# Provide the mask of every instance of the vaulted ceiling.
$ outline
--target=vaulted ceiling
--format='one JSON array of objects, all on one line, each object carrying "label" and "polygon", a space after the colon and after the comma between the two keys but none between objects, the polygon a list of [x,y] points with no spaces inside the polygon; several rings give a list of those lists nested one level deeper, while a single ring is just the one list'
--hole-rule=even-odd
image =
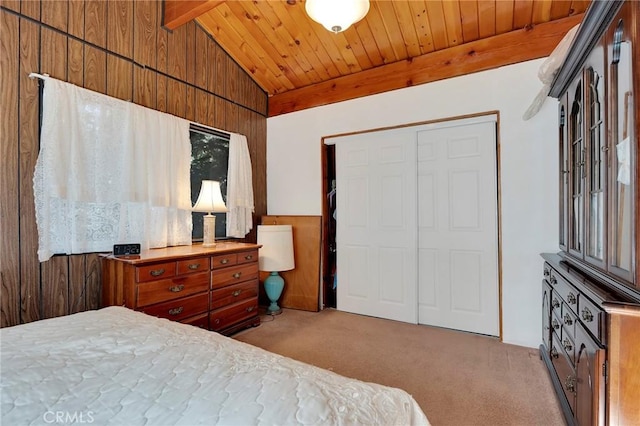
[{"label": "vaulted ceiling", "polygon": [[167,28],[174,29],[194,18],[269,95],[269,112],[271,116],[493,68],[549,55],[569,29],[580,22],[590,0],[372,0],[368,14],[363,19],[346,30],[335,35],[307,16],[303,0],[202,0],[198,1],[166,0],[164,22]]}]

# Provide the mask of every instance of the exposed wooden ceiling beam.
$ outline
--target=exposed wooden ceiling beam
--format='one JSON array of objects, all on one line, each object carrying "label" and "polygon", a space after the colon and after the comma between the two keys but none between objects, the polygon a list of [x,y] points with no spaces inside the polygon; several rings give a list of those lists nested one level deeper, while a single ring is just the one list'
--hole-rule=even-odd
[{"label": "exposed wooden ceiling beam", "polygon": [[211,10],[225,1],[222,0],[164,0],[164,15],[163,26],[168,29],[173,30],[190,21]]},{"label": "exposed wooden ceiling beam", "polygon": [[583,13],[566,18],[540,24],[507,33],[419,56],[409,60],[389,64],[275,95],[269,98],[269,117],[305,109],[440,80],[495,68],[548,56],[562,39],[569,29],[582,21]]}]

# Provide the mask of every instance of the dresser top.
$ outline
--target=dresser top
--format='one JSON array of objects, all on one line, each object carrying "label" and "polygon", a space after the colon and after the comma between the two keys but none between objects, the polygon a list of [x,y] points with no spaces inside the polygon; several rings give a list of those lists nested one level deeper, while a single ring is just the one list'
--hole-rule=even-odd
[{"label": "dresser top", "polygon": [[251,243],[225,242],[216,242],[216,247],[204,247],[199,244],[151,249],[142,251],[140,255],[120,256],[113,256],[113,254],[104,255],[105,258],[119,261],[131,264],[139,264],[160,261],[175,260],[206,255],[216,255],[236,252],[250,250],[256,250],[263,246]]}]

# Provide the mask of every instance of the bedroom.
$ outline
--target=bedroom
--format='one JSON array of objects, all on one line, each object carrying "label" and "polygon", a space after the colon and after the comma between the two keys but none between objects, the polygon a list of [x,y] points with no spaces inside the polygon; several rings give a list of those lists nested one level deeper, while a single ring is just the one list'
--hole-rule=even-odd
[{"label": "bedroom", "polygon": [[[500,110],[501,135],[503,292],[502,313],[502,340],[507,343],[537,348],[539,342],[540,306],[530,301],[539,299],[539,285],[543,262],[538,253],[557,251],[557,209],[541,207],[557,194],[556,175],[539,173],[548,165],[555,174],[557,147],[551,142],[557,136],[555,103],[549,101],[534,119],[524,122],[520,117],[541,87],[537,75],[540,59],[442,81],[268,118],[267,94],[193,21],[171,33],[159,27],[162,11],[159,2],[124,3],[121,11],[98,2],[2,2],[3,52],[18,52],[2,57],[2,83],[3,105],[14,105],[11,115],[3,113],[3,132],[2,217],[2,327],[97,308],[100,300],[100,268],[97,254],[58,256],[41,265],[36,258],[37,235],[31,195],[31,175],[37,155],[38,133],[38,82],[26,78],[30,72],[46,73],[60,79],[222,129],[247,135],[254,168],[255,218],[268,214],[321,215],[321,165],[319,159],[321,137],[344,132]],[[269,166],[282,158],[297,158],[285,169]],[[135,22],[146,31],[131,31]],[[107,30],[120,27],[123,35]],[[17,141],[11,146],[4,145],[5,140]],[[182,50],[183,44],[195,48]],[[246,238],[255,241],[255,233]],[[195,54],[206,49],[207,55]],[[289,138],[296,133],[295,143]]]}]

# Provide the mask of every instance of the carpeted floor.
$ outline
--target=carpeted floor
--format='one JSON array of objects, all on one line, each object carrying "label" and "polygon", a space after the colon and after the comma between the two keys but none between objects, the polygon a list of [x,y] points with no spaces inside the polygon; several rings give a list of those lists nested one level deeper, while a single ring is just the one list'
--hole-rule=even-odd
[{"label": "carpeted floor", "polygon": [[504,344],[495,338],[438,328],[404,323],[352,314],[329,309],[317,313],[285,309],[280,316],[262,316],[262,324],[232,336],[238,340],[357,379],[405,389],[416,399],[433,425],[473,426],[478,425],[563,425],[564,421],[548,375],[536,349]]}]

